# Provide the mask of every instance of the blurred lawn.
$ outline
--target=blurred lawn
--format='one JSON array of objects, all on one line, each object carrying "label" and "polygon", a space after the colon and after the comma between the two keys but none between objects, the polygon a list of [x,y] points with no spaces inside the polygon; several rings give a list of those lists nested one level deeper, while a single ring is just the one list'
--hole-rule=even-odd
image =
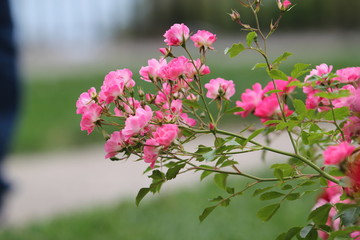
[{"label": "blurred lawn", "polygon": [[[99,90],[102,83],[103,79],[107,72],[102,70],[91,69],[86,71],[82,74],[78,73],[70,73],[50,74],[46,77],[40,77],[33,76],[24,81],[23,94],[23,104],[21,114],[21,118],[14,145],[13,151],[18,152],[30,152],[59,149],[73,148],[91,143],[99,142],[103,141],[101,135],[96,132],[89,136],[84,132],[80,131],[79,122],[81,118],[80,115],[75,114],[75,103],[80,94],[93,86]],[[234,102],[239,99],[241,92],[258,81],[264,83],[269,80],[263,69],[249,70],[256,62],[245,61],[245,58],[236,58],[231,60],[227,58],[232,63],[229,64],[221,59],[217,62],[211,61],[209,62],[212,72],[210,75],[203,79],[205,83],[211,78],[221,77],[234,80],[237,87],[237,94],[231,99]],[[334,59],[328,59],[328,63],[334,65],[334,69],[349,66],[355,66],[359,65],[359,57],[355,58],[349,58],[346,55],[338,56]],[[138,70],[144,62],[133,67],[129,67],[133,72],[138,85],[142,86],[146,92],[149,88],[149,84],[139,79]],[[291,60],[288,64],[286,61],[282,68],[285,72],[290,73],[291,69]],[[313,60],[305,63],[312,63],[314,66],[321,63]]]},{"label": "blurred lawn", "polygon": [[[170,194],[162,194],[145,198],[138,208],[133,200],[124,202],[117,205],[101,207],[84,212],[73,213],[61,216],[49,221],[41,223],[34,223],[21,228],[5,229],[0,234],[0,240],[16,240],[20,239],[33,240],[75,240],[84,239],[89,240],[112,239],[131,240],[135,239],[158,240],[179,240],[190,239],[203,240],[234,239],[238,240],[259,239],[265,240],[274,239],[281,233],[294,226],[306,226],[306,217],[303,212],[308,212],[313,205],[314,196],[308,195],[303,200],[283,203],[278,213],[268,222],[263,223],[255,215],[260,208],[269,204],[274,200],[264,202],[251,197],[253,190],[234,199],[228,208],[218,207],[203,223],[199,222],[198,217],[205,207],[213,205],[206,200],[224,193],[207,182],[201,187],[192,187],[188,190],[183,190]],[[235,186],[244,186],[247,181],[238,181]]]}]

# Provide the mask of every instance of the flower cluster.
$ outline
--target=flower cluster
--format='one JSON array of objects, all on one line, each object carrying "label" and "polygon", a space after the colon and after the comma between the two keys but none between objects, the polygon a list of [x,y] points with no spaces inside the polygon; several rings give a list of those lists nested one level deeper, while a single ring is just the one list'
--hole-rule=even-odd
[{"label": "flower cluster", "polygon": [[[94,87],[81,94],[76,104],[77,108],[77,113],[83,115],[80,123],[81,129],[90,133],[94,130],[96,126],[103,128],[107,125],[115,126],[116,130],[109,134],[106,134],[107,140],[104,147],[106,154],[105,158],[115,158],[118,153],[133,154],[138,155],[153,168],[159,155],[170,150],[172,143],[181,137],[180,127],[192,127],[197,124],[197,120],[188,115],[194,113],[184,106],[183,101],[198,102],[198,88],[201,77],[210,73],[210,68],[199,59],[193,59],[182,56],[175,57],[171,52],[171,46],[184,46],[189,37],[202,54],[208,49],[213,50],[213,44],[216,40],[216,35],[204,30],[200,30],[190,37],[189,28],[183,24],[174,24],[164,35],[168,47],[159,49],[165,55],[159,59],[150,59],[147,66],[142,67],[139,72],[142,80],[154,84],[159,91],[155,94],[145,93],[141,90],[137,91],[140,100],[134,99],[135,93],[134,88],[136,84],[132,77],[133,73],[128,69],[123,69],[112,71],[106,75],[101,90],[97,93]],[[233,81],[228,81],[221,78],[213,79],[204,87],[208,88],[207,97],[212,98],[222,98],[229,99],[235,92]],[[107,120],[113,118],[120,120],[120,124]]]}]

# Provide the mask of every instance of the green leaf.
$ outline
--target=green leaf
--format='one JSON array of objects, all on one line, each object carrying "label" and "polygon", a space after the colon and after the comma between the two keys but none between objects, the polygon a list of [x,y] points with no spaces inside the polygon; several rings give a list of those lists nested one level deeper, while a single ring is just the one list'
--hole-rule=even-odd
[{"label": "green leaf", "polygon": [[289,184],[284,185],[281,189],[284,190],[289,190],[294,188]]},{"label": "green leaf", "polygon": [[209,215],[217,206],[216,204],[215,206],[209,207],[204,209],[203,213],[199,216],[199,218],[200,222],[201,222],[206,219]]},{"label": "green leaf", "polygon": [[245,110],[244,109],[240,107],[235,107],[230,109],[226,111],[225,112],[225,113],[232,114],[237,112],[241,112]]},{"label": "green leaf", "polygon": [[166,179],[169,180],[175,178],[178,174],[181,169],[185,167],[186,164],[184,163],[185,164],[180,164],[173,167],[169,168],[166,174]]},{"label": "green leaf", "polygon": [[359,218],[360,210],[360,208],[359,207],[355,207],[353,208],[347,209],[342,212],[340,216],[341,219],[343,224],[345,227],[354,226]]},{"label": "green leaf", "polygon": [[273,173],[275,177],[281,181],[282,183],[284,180],[284,174],[282,170],[278,168],[276,168],[275,170],[274,168],[274,173]]},{"label": "green leaf", "polygon": [[328,218],[329,212],[331,209],[331,204],[325,204],[313,210],[309,215],[308,220],[312,220],[315,224],[322,225],[324,225],[326,222]]},{"label": "green leaf", "polygon": [[299,87],[303,87],[304,85],[305,84],[297,80],[293,80],[286,86],[289,87],[294,86]]},{"label": "green leaf", "polygon": [[236,56],[243,51],[246,50],[245,46],[241,43],[237,43],[239,44],[233,44],[230,48],[226,48],[224,52],[225,54],[229,54],[231,58],[235,57]]},{"label": "green leaf", "polygon": [[278,198],[284,196],[284,193],[282,193],[274,191],[269,191],[271,192],[267,192],[263,193],[260,197],[260,200],[269,200]]},{"label": "green leaf", "polygon": [[257,212],[257,217],[259,217],[264,222],[269,220],[273,217],[280,207],[280,204],[278,203],[276,204],[269,205],[265,207],[264,207]]},{"label": "green leaf", "polygon": [[253,196],[256,196],[264,192],[266,192],[266,191],[271,189],[272,188],[274,187],[272,186],[268,186],[270,187],[260,188],[255,190],[253,194]]},{"label": "green leaf", "polygon": [[282,174],[286,177],[292,176],[294,172],[294,169],[290,164],[284,163],[280,164],[274,164],[270,167],[273,169],[279,169],[284,173]]},{"label": "green leaf", "polygon": [[247,137],[243,145],[244,146],[246,146],[246,144],[257,136],[262,132],[266,129],[265,128],[262,128],[255,130],[251,135]]},{"label": "green leaf", "polygon": [[246,37],[246,42],[249,47],[250,47],[253,41],[256,41],[257,37],[257,36],[256,32],[249,32]]},{"label": "green leaf", "polygon": [[213,173],[212,171],[203,171],[200,177],[200,181],[204,179],[206,177]]},{"label": "green leaf", "polygon": [[316,240],[318,239],[318,235],[317,230],[313,227],[315,226],[309,225],[304,227],[300,230],[299,235],[302,239],[311,240]]},{"label": "green leaf", "polygon": [[295,64],[293,69],[291,73],[291,77],[296,78],[297,78],[305,74],[311,70],[309,69],[308,71],[307,69],[310,65],[311,64],[298,63],[296,64]]},{"label": "green leaf", "polygon": [[292,53],[288,52],[284,52],[283,54],[273,61],[272,66],[273,64],[273,67],[277,68],[281,63],[281,62],[285,61],[288,57],[292,55]]},{"label": "green leaf", "polygon": [[294,227],[290,229],[289,229],[284,238],[284,240],[291,240],[294,236],[298,234],[302,228],[300,227]]},{"label": "green leaf", "polygon": [[202,154],[206,153],[214,149],[212,147],[208,147],[203,145],[199,145],[198,148],[198,150],[194,153]]},{"label": "green leaf", "polygon": [[315,94],[314,96],[317,96],[322,97],[328,99],[336,99],[350,96],[350,91],[348,90],[340,90],[337,92],[331,92],[333,93],[325,92],[320,92]]},{"label": "green leaf", "polygon": [[150,192],[150,188],[141,188],[138,193],[136,197],[136,205],[138,206],[143,198]]},{"label": "green leaf", "polygon": [[292,201],[299,199],[301,196],[301,194],[299,193],[290,193],[292,194],[288,194],[286,197],[287,200]]},{"label": "green leaf", "polygon": [[216,150],[214,150],[216,149],[212,150],[204,154],[203,155],[203,159],[204,157],[205,161],[209,162],[213,161],[216,157]]},{"label": "green leaf", "polygon": [[267,68],[268,65],[265,63],[257,63],[257,65],[256,63],[252,69],[253,70],[260,68]]},{"label": "green leaf", "polygon": [[222,189],[225,189],[226,191],[226,184],[228,175],[226,174],[225,174],[219,173],[221,174],[216,174],[214,177],[214,181],[217,186]]},{"label": "green leaf", "polygon": [[297,114],[301,117],[302,117],[302,119],[306,117],[307,115],[308,110],[307,109],[303,101],[298,99],[294,99],[293,102],[294,107]]},{"label": "green leaf", "polygon": [[204,107],[197,102],[196,101],[192,101],[185,99],[186,100],[182,100],[182,103],[192,108],[197,109],[204,109]]},{"label": "green leaf", "polygon": [[277,69],[273,69],[270,71],[268,71],[268,74],[272,79],[277,80],[283,80],[288,81],[288,79],[287,75],[283,72]]},{"label": "green leaf", "polygon": [[326,113],[324,117],[326,120],[343,120],[349,116],[350,115],[350,111],[348,107],[340,107],[342,108],[337,108],[333,109],[335,117],[335,119],[334,118],[333,114],[331,110]]},{"label": "green leaf", "polygon": [[283,90],[275,89],[273,90],[271,90],[265,93],[268,95],[269,95],[273,93],[278,93],[283,92]]}]

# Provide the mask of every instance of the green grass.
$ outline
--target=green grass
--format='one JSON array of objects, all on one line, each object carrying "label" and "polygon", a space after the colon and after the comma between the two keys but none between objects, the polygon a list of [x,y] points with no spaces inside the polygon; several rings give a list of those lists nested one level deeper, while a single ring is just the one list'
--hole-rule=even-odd
[{"label": "green grass", "polygon": [[[307,223],[305,213],[310,211],[314,201],[314,196],[309,196],[300,201],[288,202],[283,203],[278,213],[268,222],[264,223],[254,215],[260,208],[271,203],[268,201],[264,202],[251,197],[252,191],[233,200],[228,208],[218,207],[203,223],[199,222],[198,217],[204,208],[213,204],[206,200],[225,193],[208,184],[179,191],[175,193],[157,195],[145,198],[138,208],[133,201],[128,201],[112,206],[101,207],[87,211],[64,215],[42,223],[34,223],[21,228],[4,229],[0,234],[0,240],[65,240],[77,240],[81,239],[92,240],[114,239],[129,240],[139,239],[154,240],[182,240],[187,239],[203,240],[234,239],[238,240],[259,239],[265,240],[274,239],[281,233],[294,226],[303,226]],[[244,180],[234,186],[244,185]]]}]

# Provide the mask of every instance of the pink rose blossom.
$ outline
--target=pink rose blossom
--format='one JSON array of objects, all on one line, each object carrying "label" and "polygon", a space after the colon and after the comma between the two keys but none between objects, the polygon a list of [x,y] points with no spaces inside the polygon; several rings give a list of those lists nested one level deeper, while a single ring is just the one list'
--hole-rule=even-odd
[{"label": "pink rose blossom", "polygon": [[335,165],[340,163],[345,160],[348,156],[350,156],[355,149],[355,147],[351,145],[347,142],[343,142],[337,145],[329,146],[323,153],[324,160],[324,164],[329,165]]},{"label": "pink rose blossom", "polygon": [[171,60],[167,65],[162,66],[159,72],[160,77],[164,79],[173,80],[173,81],[178,80],[180,76],[185,75],[187,74],[188,70],[188,65],[189,61],[186,57],[182,56],[181,56]]},{"label": "pink rose blossom", "polygon": [[[287,87],[289,84],[293,79],[290,77],[289,76],[289,81],[279,80],[273,80],[275,81],[276,88],[277,90],[281,90],[283,92],[278,92],[279,95],[285,94],[289,94],[289,93],[293,92],[296,87],[295,86]],[[265,94],[270,91],[275,90],[274,83],[273,81],[271,81],[265,86],[264,91]],[[274,94],[276,93],[271,93]]]},{"label": "pink rose blossom", "polygon": [[178,126],[175,124],[165,124],[158,128],[157,128],[155,132],[153,132],[153,136],[156,141],[161,145],[165,147],[166,147],[170,146],[173,141],[178,137],[179,131]]},{"label": "pink rose blossom", "polygon": [[145,109],[141,108],[137,108],[136,111],[135,115],[128,117],[125,122],[125,126],[123,130],[123,134],[127,140],[128,139],[137,134],[139,134],[143,135],[145,131],[145,128],[149,122],[152,118],[153,113],[150,107],[146,105]]},{"label": "pink rose blossom", "polygon": [[155,139],[151,138],[146,140],[145,145],[143,149],[143,156],[144,160],[146,163],[150,163],[150,167],[153,168],[159,155],[160,147],[160,145]]},{"label": "pink rose blossom", "polygon": [[109,158],[113,157],[126,146],[125,138],[122,133],[121,131],[116,131],[112,133],[110,137],[106,142],[104,146],[104,149],[107,154],[106,154],[105,158]]},{"label": "pink rose blossom", "polygon": [[93,87],[86,92],[83,92],[78,99],[76,103],[77,110],[76,113],[79,114],[83,114],[86,110],[88,108],[94,103],[95,103],[94,98],[97,96],[96,89]]},{"label": "pink rose blossom", "polygon": [[[282,115],[280,107],[276,95],[270,95],[269,97],[265,97],[257,106],[255,110],[254,115],[264,119],[262,120],[265,121],[272,119],[275,119]],[[289,110],[287,105],[284,105],[284,111],[286,116],[292,115],[293,111]]]},{"label": "pink rose blossom", "polygon": [[81,130],[84,131],[86,130],[88,133],[89,134],[93,131],[96,125],[96,122],[101,119],[100,118],[102,111],[102,107],[94,103],[87,108],[86,109],[82,116],[80,123]]},{"label": "pink rose blossom", "polygon": [[200,59],[198,59],[193,62],[195,63],[193,63],[190,61],[188,62],[187,75],[188,78],[192,78],[199,73],[201,76],[206,75],[210,73],[210,68],[204,64],[202,64]]},{"label": "pink rose blossom", "polygon": [[264,90],[262,90],[262,86],[258,83],[255,83],[252,87],[253,90],[250,89],[246,89],[244,93],[242,93],[241,98],[242,101],[236,101],[236,106],[244,109],[244,111],[240,112],[239,112],[234,113],[243,117],[243,118],[247,116],[248,116],[248,114],[255,110],[255,109],[262,100],[264,96]]},{"label": "pink rose blossom", "polygon": [[101,101],[105,101],[107,105],[108,104],[114,101],[118,96],[122,96],[124,94],[124,90],[127,88],[131,88],[135,86],[135,82],[132,78],[132,72],[128,69],[122,69],[120,70],[112,71],[108,74],[106,75],[102,86],[101,85],[101,90],[99,94],[100,98]]},{"label": "pink rose blossom", "polygon": [[351,142],[352,138],[359,137],[360,135],[360,118],[356,116],[351,116],[348,120],[344,125],[343,127],[343,131],[346,141]]},{"label": "pink rose blossom", "polygon": [[334,80],[337,80],[341,82],[341,83],[345,83],[358,82],[360,79],[360,67],[350,67],[346,68],[340,69],[336,71],[336,75],[338,75],[338,77],[335,77]]},{"label": "pink rose blossom", "polygon": [[163,35],[165,38],[164,42],[169,46],[179,46],[183,44],[189,37],[190,31],[188,27],[186,25],[182,24],[174,24],[174,25],[170,27],[170,29],[166,31],[164,35]]},{"label": "pink rose blossom", "polygon": [[128,115],[126,114],[135,114],[136,109],[140,107],[141,107],[141,105],[139,101],[135,99],[130,97],[125,99],[125,102],[120,102],[119,105],[121,106],[121,110],[117,108],[114,109],[115,113],[115,116],[124,117]]},{"label": "pink rose blossom", "polygon": [[152,79],[155,80],[160,77],[160,69],[165,66],[167,65],[167,63],[166,59],[162,59],[158,60],[154,59],[150,59],[149,61],[148,59],[148,66],[142,67],[139,72],[142,79],[148,82],[151,82]]},{"label": "pink rose blossom", "polygon": [[189,38],[194,42],[194,46],[199,48],[202,47],[208,47],[209,49],[213,49],[212,45],[216,40],[216,35],[204,30],[198,30],[198,32],[191,37]]},{"label": "pink rose blossom", "polygon": [[283,11],[287,10],[292,3],[288,0],[277,0],[278,8]]},{"label": "pink rose blossom", "polygon": [[191,126],[195,126],[197,122],[195,119],[188,117],[189,116],[185,113],[180,113],[180,117],[181,119],[186,125]]},{"label": "pink rose blossom", "polygon": [[309,75],[305,77],[305,81],[311,77],[312,76],[317,76],[321,77],[328,74],[332,71],[333,67],[332,65],[328,65],[324,63],[319,65],[314,68],[316,69],[311,70]]},{"label": "pink rose blossom", "polygon": [[206,95],[206,97],[213,99],[224,97],[224,98],[229,100],[231,96],[233,96],[235,93],[235,86],[232,80],[226,80],[222,78],[217,78],[215,79],[211,79],[209,83],[205,84],[205,87],[208,91]]},{"label": "pink rose blossom", "polygon": [[352,96],[350,97],[349,98],[349,106],[351,110],[352,111],[358,113],[360,112],[360,88],[359,88],[354,91]]}]

